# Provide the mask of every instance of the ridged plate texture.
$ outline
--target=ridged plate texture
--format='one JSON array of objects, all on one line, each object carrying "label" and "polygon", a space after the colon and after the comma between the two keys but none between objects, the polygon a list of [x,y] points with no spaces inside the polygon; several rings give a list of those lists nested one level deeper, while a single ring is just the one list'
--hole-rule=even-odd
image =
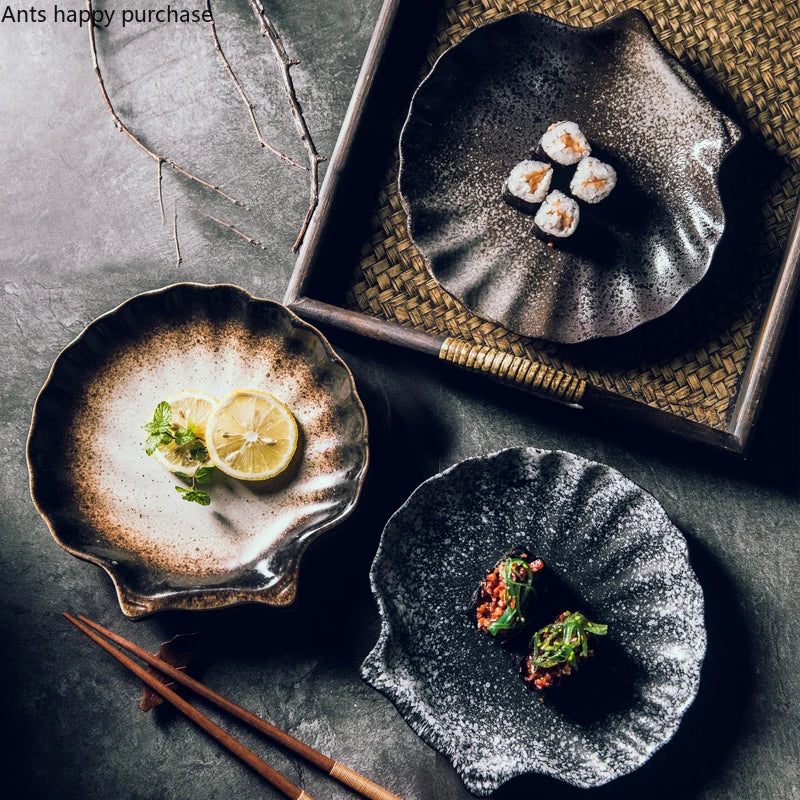
[{"label": "ridged plate texture", "polygon": [[[740,137],[740,129],[705,96],[693,78],[657,43],[642,13],[629,11],[591,28],[575,28],[534,13],[519,13],[482,27],[443,54],[416,92],[401,137],[400,195],[409,217],[409,232],[435,279],[475,314],[523,335],[567,343],[622,334],[669,311],[706,273],[726,222],[717,183],[722,160]],[[528,156],[549,124],[566,119],[576,122],[590,140],[594,154],[617,168],[618,185],[608,200],[589,206],[583,203],[577,234],[550,247],[532,236],[532,217],[509,207],[501,197],[502,184],[514,165]],[[574,168],[560,168],[551,188],[565,189]]]},{"label": "ridged plate texture", "polygon": [[[179,284],[132,298],[94,322],[58,357],[36,403],[27,449],[33,499],[59,544],[71,553],[102,566],[113,579],[123,611],[133,617],[165,609],[214,608],[252,601],[285,606],[295,598],[300,558],[308,544],[351,513],[358,499],[368,460],[366,417],[350,372],[319,332],[278,303],[253,297],[238,287],[223,285]],[[144,452],[145,424],[160,401],[184,389],[202,390],[220,399],[238,388],[268,390],[292,410],[301,432],[298,453],[287,472],[266,483],[241,482],[218,474],[208,490],[213,502],[207,507],[183,501],[174,488],[179,481]]]},{"label": "ridged plate texture", "polygon": [[[390,699],[417,734],[449,758],[471,792],[485,797],[511,778],[528,773],[541,773],[581,787],[595,787],[636,769],[672,737],[697,691],[706,644],[702,591],[689,564],[686,542],[654,498],[615,470],[565,452],[518,448],[464,461],[423,483],[387,523],[370,577],[382,622],[379,640],[362,665],[362,676]],[[608,635],[597,641],[595,658],[557,689],[544,696],[526,686],[518,672],[527,637],[517,644],[502,644],[479,632],[469,606],[475,589],[500,556],[517,543],[544,560],[553,585],[529,616],[537,628],[565,610],[582,611],[592,620],[609,625]]]}]

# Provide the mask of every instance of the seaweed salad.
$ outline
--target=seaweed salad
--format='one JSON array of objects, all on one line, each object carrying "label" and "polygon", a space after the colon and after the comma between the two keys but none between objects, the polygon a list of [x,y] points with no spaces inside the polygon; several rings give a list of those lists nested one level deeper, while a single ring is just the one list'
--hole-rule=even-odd
[{"label": "seaweed salad", "polygon": [[591,622],[580,612],[565,611],[553,622],[536,631],[530,641],[530,654],[524,659],[522,667],[523,678],[540,690],[552,687],[564,677],[570,675],[579,669],[579,664],[592,656],[591,639],[595,636],[607,635],[608,625]]},{"label": "seaweed salad", "polygon": [[526,615],[531,602],[537,593],[535,587],[545,563],[540,559],[532,559],[524,549],[515,548],[504,555],[487,575],[479,587],[474,603],[478,629],[486,632],[493,636],[511,636],[520,633],[526,625]]}]

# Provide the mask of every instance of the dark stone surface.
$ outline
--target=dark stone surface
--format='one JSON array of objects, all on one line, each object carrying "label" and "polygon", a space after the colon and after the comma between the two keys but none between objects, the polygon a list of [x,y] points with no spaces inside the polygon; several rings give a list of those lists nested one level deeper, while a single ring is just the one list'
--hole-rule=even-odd
[{"label": "dark stone surface", "polygon": [[[416,738],[388,701],[361,682],[357,669],[377,634],[377,614],[368,588],[367,571],[385,519],[422,479],[464,457],[519,444],[565,449],[610,464],[653,493],[689,540],[694,565],[706,592],[710,648],[698,699],[673,740],[637,773],[594,791],[578,791],[541,778],[520,778],[497,793],[502,800],[526,796],[716,800],[798,797],[798,512],[797,320],[792,321],[747,463],[659,436],[602,423],[473,379],[414,355],[333,332],[329,338],[353,368],[370,417],[374,459],[362,505],[352,520],[307,555],[296,607],[283,613],[255,606],[217,614],[165,614],[134,624],[121,616],[110,581],[101,570],[69,556],[57,546],[29,500],[24,445],[33,402],[55,356],[91,319],[135,293],[180,280],[233,282],[267,298],[280,299],[295,261],[289,250],[306,208],[306,176],[256,148],[248,119],[215,55],[206,25],[141,25],[97,34],[107,85],[122,117],[154,147],[248,202],[250,212],[234,208],[165,169],[164,190],[169,217],[176,202],[184,264],[176,270],[170,223],[162,226],[156,198],[156,164],[113,128],[92,75],[86,29],[49,23],[0,23],[0,157],[3,198],[0,217],[2,403],[0,578],[2,717],[7,736],[2,773],[7,796],[18,798],[160,798],[279,797],[276,792],[167,708],[145,716],[137,709],[138,683],[60,618],[62,609],[84,613],[153,649],[176,632],[202,631],[205,656],[203,677],[210,685],[410,799],[470,797],[446,761]],[[296,84],[320,151],[330,155],[378,12],[378,1],[280,0],[268,5],[291,53],[304,60],[295,70]],[[297,157],[302,155],[271,57],[257,34],[245,0],[217,5],[221,41],[257,107],[268,139]],[[231,723],[229,728],[318,799],[355,796],[304,764]],[[192,203],[225,218],[265,244],[263,252],[199,216]]]}]

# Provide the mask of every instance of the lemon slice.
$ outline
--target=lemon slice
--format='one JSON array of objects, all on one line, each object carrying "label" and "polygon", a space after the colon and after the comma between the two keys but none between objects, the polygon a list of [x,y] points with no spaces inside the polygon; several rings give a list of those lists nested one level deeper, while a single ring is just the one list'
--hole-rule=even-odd
[{"label": "lemon slice", "polygon": [[254,390],[238,390],[222,400],[211,415],[206,427],[206,443],[211,461],[223,472],[238,479],[256,481],[275,477],[288,467],[297,448],[298,440],[298,429],[295,419],[287,407],[270,394]]},{"label": "lemon slice", "polygon": [[[191,425],[197,437],[204,440],[208,420],[218,402],[216,398],[202,391],[188,390],[171,396],[166,399],[172,410],[172,423],[186,429]],[[160,464],[172,472],[179,472],[191,477],[203,463],[191,457],[191,444],[178,446],[172,442],[157,446],[153,456]]]}]

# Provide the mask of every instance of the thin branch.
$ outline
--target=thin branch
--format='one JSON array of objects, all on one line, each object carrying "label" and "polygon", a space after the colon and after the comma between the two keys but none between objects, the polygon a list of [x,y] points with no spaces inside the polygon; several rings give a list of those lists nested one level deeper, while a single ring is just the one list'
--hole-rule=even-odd
[{"label": "thin branch", "polygon": [[258,247],[263,250],[266,250],[265,244],[251,237],[239,230],[231,224],[206,212],[194,204],[192,204],[193,208],[204,217],[228,229],[249,243]]},{"label": "thin branch", "polygon": [[305,236],[311,219],[319,202],[319,184],[318,169],[320,162],[327,160],[318,154],[297,97],[290,71],[291,67],[299,63],[296,59],[289,58],[278,32],[266,13],[261,0],[247,0],[260,25],[261,35],[268,40],[280,68],[285,92],[297,130],[307,151],[309,164],[309,206],[300,231],[292,249],[297,252]]},{"label": "thin branch", "polygon": [[176,253],[176,262],[175,267],[178,268],[182,263],[182,259],[178,237],[177,220],[177,205],[175,201],[173,204],[173,236]]},{"label": "thin branch", "polygon": [[246,106],[260,146],[268,150],[287,163],[300,169],[307,170],[306,167],[280,151],[264,139],[254,113],[254,104],[249,100],[221,46],[212,13],[210,0],[205,0],[205,4],[210,20],[210,26],[214,43],[215,49],[223,63],[235,87]]},{"label": "thin branch", "polygon": [[235,205],[246,208],[245,204],[230,196],[219,187],[194,175],[170,159],[160,155],[149,148],[134,134],[123,123],[116,112],[111,102],[104,83],[98,60],[94,30],[92,0],[87,0],[87,5],[89,12],[88,28],[93,62],[93,68],[106,106],[113,120],[115,127],[122,132],[144,152],[158,163],[163,162],[188,179],[197,183],[213,191]]},{"label": "thin branch", "polygon": [[158,195],[158,199],[161,216],[162,224],[163,227],[165,220],[165,212],[163,198],[163,173],[162,169],[164,161],[162,158],[159,158],[157,164],[157,175]]}]

